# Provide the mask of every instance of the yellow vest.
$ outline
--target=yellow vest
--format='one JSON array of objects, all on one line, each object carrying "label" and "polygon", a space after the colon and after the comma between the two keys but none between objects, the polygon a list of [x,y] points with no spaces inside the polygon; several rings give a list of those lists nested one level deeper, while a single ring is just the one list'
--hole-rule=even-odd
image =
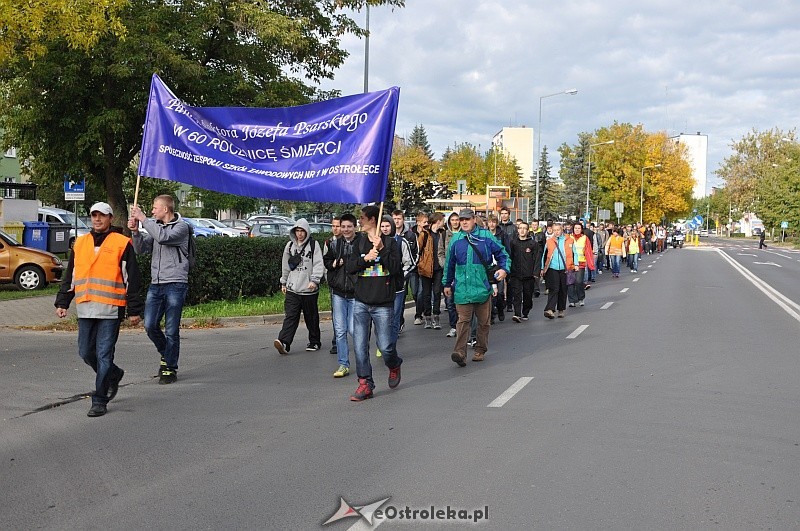
[{"label": "yellow vest", "polygon": [[127,293],[120,266],[121,259],[130,240],[126,237],[118,233],[111,233],[105,239],[99,249],[95,251],[93,234],[88,234],[81,237],[76,240],[73,251],[75,253],[74,262],[73,281],[76,303],[89,302],[97,302],[117,306],[125,306]]}]

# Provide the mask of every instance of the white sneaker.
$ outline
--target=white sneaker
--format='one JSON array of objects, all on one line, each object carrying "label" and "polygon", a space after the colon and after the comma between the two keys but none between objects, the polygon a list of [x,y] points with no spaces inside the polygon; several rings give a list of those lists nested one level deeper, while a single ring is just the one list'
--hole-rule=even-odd
[{"label": "white sneaker", "polygon": [[568,302],[568,306],[570,307],[574,307],[576,306],[575,303],[570,302],[569,304]]},{"label": "white sneaker", "polygon": [[423,324],[423,320],[420,318],[415,318],[414,323],[414,325],[421,325]]},{"label": "white sneaker", "polygon": [[449,332],[446,335],[446,337],[456,337],[457,333],[455,328],[451,328]]},{"label": "white sneaker", "polygon": [[579,301],[578,305],[582,307],[585,305],[583,300]]}]

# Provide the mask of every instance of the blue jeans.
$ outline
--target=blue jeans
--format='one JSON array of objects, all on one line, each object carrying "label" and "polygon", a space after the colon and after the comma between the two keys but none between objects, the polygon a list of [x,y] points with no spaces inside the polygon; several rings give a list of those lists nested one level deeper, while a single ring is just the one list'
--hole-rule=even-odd
[{"label": "blue jeans", "polygon": [[448,312],[449,322],[451,329],[455,329],[458,319],[458,315],[454,301],[454,297],[451,293],[450,297],[445,296],[445,305]]},{"label": "blue jeans", "polygon": [[382,357],[386,366],[391,369],[398,367],[402,364],[402,360],[398,355],[392,340],[392,330],[393,306],[371,306],[357,300],[354,304],[353,318],[354,322],[354,344],[357,374],[358,378],[366,379],[371,389],[375,387],[372,375],[372,368],[370,363],[369,348],[370,329],[374,321],[377,347],[382,353]]},{"label": "blue jeans", "polygon": [[632,271],[638,271],[639,254],[633,254],[628,256],[632,257],[631,258],[631,267]]},{"label": "blue jeans", "polygon": [[[179,332],[181,315],[189,284],[176,282],[164,284],[151,284],[148,291],[145,306],[144,327],[148,336],[153,343],[169,369],[177,370],[180,348],[180,339]],[[165,318],[165,331],[162,332],[160,325],[161,319]]]},{"label": "blue jeans", "polygon": [[399,336],[401,323],[402,323],[405,306],[406,291],[404,290],[401,292],[397,292],[395,295],[392,320],[392,332],[391,341],[395,351],[396,351],[396,344]]},{"label": "blue jeans", "polygon": [[332,294],[333,324],[339,366],[340,365],[350,368],[349,356],[348,335],[352,336],[354,327],[353,318],[354,298],[348,298]]},{"label": "blue jeans", "polygon": [[122,370],[113,363],[116,343],[118,338],[120,323],[119,319],[94,319],[80,318],[78,322],[78,347],[80,358],[96,372],[95,392],[92,396],[92,404],[106,405],[108,401],[107,396],[110,377],[118,375]]},{"label": "blue jeans", "polygon": [[612,274],[619,275],[620,271],[620,265],[622,257],[619,255],[609,255],[610,263],[611,261],[611,266]]}]

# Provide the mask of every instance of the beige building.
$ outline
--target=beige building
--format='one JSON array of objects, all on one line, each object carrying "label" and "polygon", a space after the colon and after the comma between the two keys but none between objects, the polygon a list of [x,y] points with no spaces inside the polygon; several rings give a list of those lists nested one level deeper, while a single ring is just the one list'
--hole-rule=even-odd
[{"label": "beige building", "polygon": [[534,167],[534,133],[533,128],[523,127],[505,127],[495,134],[492,140],[492,144],[496,146],[506,154],[515,158],[518,165],[521,169],[521,178],[523,186],[529,186],[533,183]]}]

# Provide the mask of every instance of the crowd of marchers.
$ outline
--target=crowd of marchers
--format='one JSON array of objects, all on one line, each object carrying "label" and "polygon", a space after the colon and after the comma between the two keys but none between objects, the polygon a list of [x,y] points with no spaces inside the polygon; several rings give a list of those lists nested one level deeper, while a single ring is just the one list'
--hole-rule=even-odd
[{"label": "crowd of marchers", "polygon": [[516,324],[528,322],[534,299],[546,294],[543,314],[547,319],[564,318],[568,307],[584,307],[586,293],[605,270],[618,279],[624,262],[631,273],[637,273],[641,254],[666,251],[667,231],[663,226],[635,224],[625,225],[587,223],[583,219],[573,222],[512,220],[508,208],[484,217],[467,208],[449,214],[420,212],[413,216],[414,224],[409,226],[405,212],[398,210],[381,217],[377,206],[364,207],[358,220],[352,213],[332,218],[333,236],[320,247],[310,236],[308,224],[303,218],[293,225],[282,259],[281,287],[286,296],[284,323],[274,345],[279,354],[289,355],[302,316],[308,331],[307,352],[322,349],[318,301],[320,283],[326,278],[330,288],[333,334],[330,353],[338,357],[333,377],[342,378],[351,374],[351,344],[358,384],[350,399],[358,402],[372,397],[375,385],[370,357],[370,337],[375,333],[376,353],[389,370],[388,386],[393,389],[400,383],[402,359],[398,352],[398,339],[406,328],[405,309],[409,293],[413,301],[414,310],[413,325],[432,330],[448,329],[445,336],[454,340],[450,359],[460,367],[466,366],[468,346],[472,348],[472,362],[484,361],[488,349],[490,327],[508,316]]},{"label": "crowd of marchers", "polygon": [[[326,279],[330,289],[333,335],[330,352],[338,357],[333,377],[341,378],[351,374],[351,344],[358,384],[350,399],[358,402],[372,397],[375,384],[370,357],[370,339],[375,334],[376,353],[387,367],[389,389],[400,384],[403,359],[398,352],[398,339],[406,326],[404,315],[409,292],[414,302],[413,326],[442,331],[442,308],[446,313],[446,337],[454,339],[450,359],[460,367],[466,366],[467,348],[472,347],[472,362],[483,362],[488,351],[490,326],[510,315],[515,324],[528,322],[534,299],[546,294],[545,318],[565,318],[567,307],[584,307],[586,292],[605,269],[618,279],[623,259],[632,273],[636,273],[641,254],[665,251],[667,230],[657,226],[588,224],[581,220],[571,223],[511,220],[508,208],[484,218],[468,207],[445,216],[441,213],[416,213],[414,226],[407,226],[404,212],[397,210],[383,217],[378,206],[363,206],[358,219],[351,213],[333,218],[333,236],[321,245],[313,238],[307,220],[296,220],[282,254],[281,289],[284,295],[284,321],[274,345],[279,354],[289,355],[302,317],[308,332],[307,352],[322,349],[318,299],[320,284]],[[72,302],[77,306],[79,355],[96,374],[89,417],[103,416],[119,389],[125,371],[113,362],[121,321],[127,315],[135,323],[141,319],[160,359],[158,370],[160,384],[176,383],[180,350],[179,325],[194,257],[192,230],[181,220],[171,196],[161,195],[154,200],[149,220],[138,206],[133,206],[128,223],[133,238],[127,238],[111,224],[115,213],[107,203],[97,203],[91,207],[92,232],[77,239],[55,304],[57,317],[65,317]],[[135,254],[151,252],[151,281],[145,301],[140,298],[141,278]]]}]

